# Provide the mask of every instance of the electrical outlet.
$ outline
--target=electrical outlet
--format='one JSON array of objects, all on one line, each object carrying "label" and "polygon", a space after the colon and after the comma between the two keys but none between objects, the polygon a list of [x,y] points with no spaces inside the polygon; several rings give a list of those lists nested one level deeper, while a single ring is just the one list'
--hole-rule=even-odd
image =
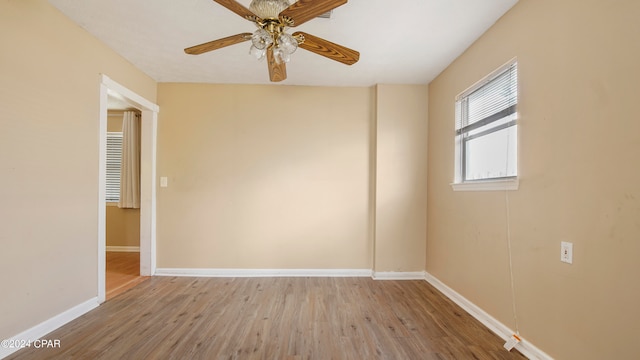
[{"label": "electrical outlet", "polygon": [[511,351],[521,340],[519,336],[515,334],[513,334],[507,341],[504,345],[504,347],[507,351]]},{"label": "electrical outlet", "polygon": [[572,264],[573,256],[573,243],[569,242],[563,242],[565,241],[561,242],[561,255],[560,260],[565,263]]}]

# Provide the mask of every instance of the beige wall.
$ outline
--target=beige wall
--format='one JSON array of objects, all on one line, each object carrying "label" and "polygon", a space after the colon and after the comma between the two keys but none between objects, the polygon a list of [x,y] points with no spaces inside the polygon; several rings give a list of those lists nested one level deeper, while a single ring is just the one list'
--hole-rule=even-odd
[{"label": "beige wall", "polygon": [[108,110],[107,125],[107,132],[121,132],[122,130],[123,116],[123,112],[119,111],[114,111]]},{"label": "beige wall", "polygon": [[116,206],[106,206],[106,247],[115,246],[140,247],[140,209],[122,209]]},{"label": "beige wall", "polygon": [[373,119],[373,90],[368,88],[336,88],[185,84],[159,84],[158,102],[162,110],[159,115],[158,142],[158,176],[168,176],[169,187],[158,189],[157,263],[159,268],[355,269],[371,269],[373,248],[370,218],[370,129]]},{"label": "beige wall", "polygon": [[[159,84],[158,99],[161,109],[158,134],[158,175],[168,177],[169,186],[158,191],[158,268],[340,269],[372,269],[375,260],[375,271],[423,271],[425,263],[427,86],[382,85],[375,88],[349,88],[180,84]],[[278,111],[280,105],[287,105],[287,111]]]},{"label": "beige wall", "polygon": [[[640,2],[634,0],[618,1],[522,0],[433,82],[429,86],[429,146],[427,271],[510,327],[515,328],[509,284],[507,230],[511,233],[518,328],[524,337],[557,359],[628,359],[638,357],[636,339],[640,329],[637,305],[640,301],[639,261],[640,247],[640,169],[637,165],[640,152],[640,123],[636,117],[640,56]],[[450,186],[454,171],[454,96],[514,56],[518,56],[520,93],[519,161],[520,189],[512,192],[453,192]],[[560,241],[574,242],[574,264],[570,265],[559,262]]]},{"label": "beige wall", "polygon": [[0,62],[0,170],[1,175],[0,201],[0,280],[3,290],[0,302],[0,338],[8,338],[72,307],[97,296],[98,138],[99,96],[100,72],[150,100],[155,101],[156,83],[62,15],[44,0],[20,1],[0,1],[0,44],[3,49]]},{"label": "beige wall", "polygon": [[427,86],[415,85],[377,85],[376,90],[376,157],[375,256],[374,271],[408,272],[423,271],[425,267],[427,192],[427,108],[428,95]]}]

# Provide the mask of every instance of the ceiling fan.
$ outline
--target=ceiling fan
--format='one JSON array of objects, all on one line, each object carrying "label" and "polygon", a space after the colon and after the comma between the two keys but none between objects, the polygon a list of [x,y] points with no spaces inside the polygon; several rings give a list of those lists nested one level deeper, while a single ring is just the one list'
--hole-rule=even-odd
[{"label": "ceiling fan", "polygon": [[253,33],[243,33],[208,42],[184,49],[185,53],[195,55],[200,54],[243,42],[252,41],[250,52],[259,59],[266,57],[271,81],[278,82],[286,79],[286,64],[289,60],[292,53],[299,47],[330,59],[349,65],[356,63],[359,59],[359,52],[306,33],[300,31],[289,34],[284,31],[288,28],[297,26],[344,4],[349,0],[299,0],[292,4],[287,0],[252,0],[248,9],[241,4],[234,0],[212,0],[244,18],[255,23],[259,29]]}]

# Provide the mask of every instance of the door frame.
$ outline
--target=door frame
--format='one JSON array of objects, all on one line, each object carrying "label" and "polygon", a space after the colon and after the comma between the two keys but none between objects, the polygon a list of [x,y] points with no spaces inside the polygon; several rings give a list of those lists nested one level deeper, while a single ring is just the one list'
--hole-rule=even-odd
[{"label": "door frame", "polygon": [[140,189],[141,193],[140,224],[140,276],[154,276],[156,269],[156,162],[157,138],[157,115],[159,111],[158,105],[148,100],[116,82],[101,73],[100,90],[99,142],[99,183],[98,206],[98,290],[98,302],[103,303],[106,298],[106,153],[107,105],[109,95],[117,96],[134,107],[141,111],[141,160]]}]

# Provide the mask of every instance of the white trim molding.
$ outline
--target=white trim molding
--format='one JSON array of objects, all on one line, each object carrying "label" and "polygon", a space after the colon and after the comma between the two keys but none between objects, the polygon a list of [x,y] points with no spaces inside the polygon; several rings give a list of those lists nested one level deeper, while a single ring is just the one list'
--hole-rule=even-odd
[{"label": "white trim molding", "polygon": [[[443,283],[438,279],[425,271],[425,280],[476,319],[504,340],[507,341],[515,332],[487,313],[479,307]],[[553,358],[529,342],[520,335],[521,341],[514,347],[529,359],[549,360],[553,360]]]},{"label": "white trim molding", "polygon": [[424,270],[419,272],[373,272],[372,278],[375,280],[425,280],[425,274]]},{"label": "white trim molding", "polygon": [[[37,325],[18,334],[7,340],[11,342],[20,340],[21,341],[34,341],[40,339],[46,335],[71,321],[81,316],[99,306],[98,298],[94,297],[63,312]],[[0,359],[4,358],[19,350],[19,348],[10,348],[0,347]]]},{"label": "white trim molding", "polygon": [[518,190],[519,186],[519,179],[502,179],[500,180],[486,180],[472,181],[456,183],[452,183],[451,185],[454,191],[506,191],[504,190],[513,191]]},{"label": "white trim molding", "polygon": [[104,74],[100,74],[100,105],[99,128],[99,147],[98,172],[99,176],[98,197],[98,266],[97,273],[98,277],[97,286],[98,302],[103,303],[106,298],[105,276],[106,262],[106,198],[105,194],[106,170],[106,135],[108,112],[107,105],[109,96],[116,97],[133,107],[141,111],[141,181],[140,186],[141,196],[140,219],[140,275],[145,276],[154,275],[156,260],[156,176],[157,126],[159,106],[113,80]]},{"label": "white trim molding", "polygon": [[113,96],[120,97],[120,99],[130,104],[134,107],[138,108],[147,109],[154,112],[159,112],[159,106],[156,104],[148,100],[113,80],[104,74],[100,74],[101,82],[103,84],[112,91],[109,93]]},{"label": "white trim molding", "polygon": [[372,276],[372,271],[367,269],[223,269],[201,268],[157,268],[155,272],[155,276],[174,276],[197,277],[368,277]]},{"label": "white trim molding", "polygon": [[155,274],[157,276],[209,277],[370,277],[375,280],[425,280],[425,271],[413,272],[377,272],[367,269],[232,269],[222,268],[218,269],[214,268],[157,268]]},{"label": "white trim molding", "polygon": [[106,246],[106,251],[109,252],[140,252],[140,247],[138,246]]}]

